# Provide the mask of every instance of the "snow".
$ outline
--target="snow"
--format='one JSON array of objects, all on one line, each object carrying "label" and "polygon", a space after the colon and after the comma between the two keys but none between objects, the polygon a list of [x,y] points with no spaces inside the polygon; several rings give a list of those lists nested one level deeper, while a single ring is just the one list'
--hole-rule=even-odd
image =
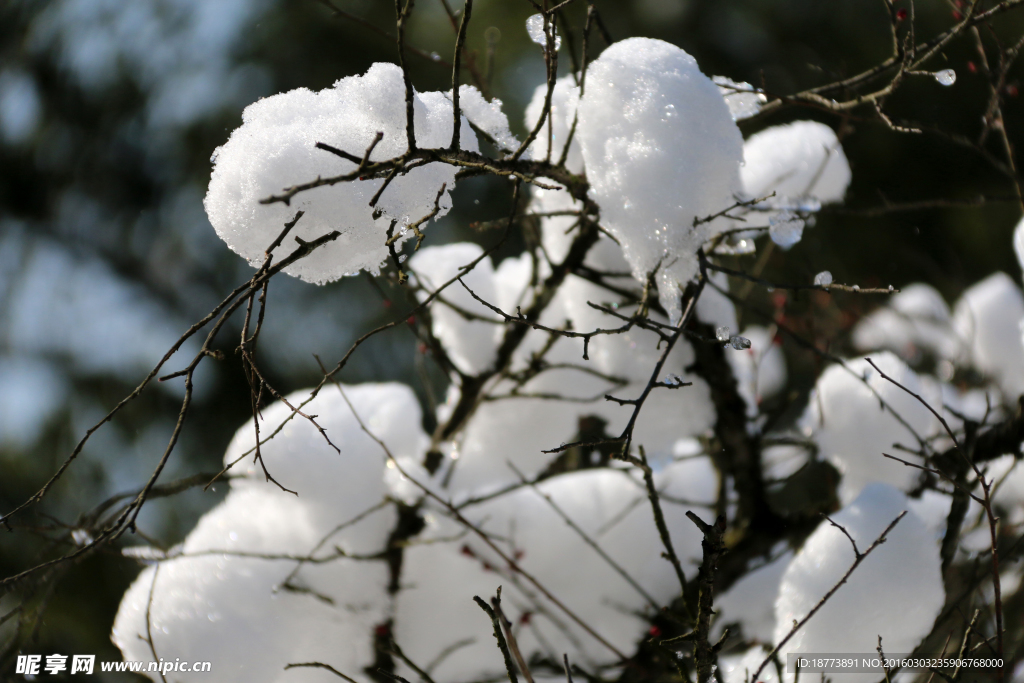
[{"label": "snow", "polygon": [[959,352],[960,342],[951,325],[951,315],[948,306],[940,293],[932,287],[923,283],[914,283],[907,286],[889,299],[887,305],[879,308],[861,320],[854,329],[852,339],[854,346],[860,350],[885,349],[893,351],[908,361],[915,361],[922,351],[929,353],[939,359],[954,359]]},{"label": "snow", "polygon": [[[648,625],[639,615],[654,612],[646,600],[554,511],[541,494],[547,495],[659,604],[667,604],[680,590],[671,565],[659,555],[663,551],[642,486],[621,471],[598,469],[559,475],[537,485],[539,491],[527,487],[485,503],[462,509],[462,514],[484,530],[493,534],[497,544],[548,590],[619,649],[629,652]],[[473,594],[489,600],[498,585],[503,585],[503,608],[513,624],[520,624],[523,612],[532,612],[528,625],[518,626],[516,638],[527,661],[535,654],[552,656],[556,662],[567,651],[584,666],[615,663],[616,657],[571,620],[524,579],[511,577],[504,562],[473,533],[453,542],[416,545],[407,551],[408,572],[403,590],[399,593],[396,620],[396,639],[413,662],[431,661],[440,652],[458,641],[473,641],[449,655],[431,674],[439,680],[480,680],[501,673],[504,667],[485,614],[472,601]],[[684,516],[686,507],[665,502],[665,513],[677,551],[683,559],[700,556],[700,532]],[[710,467],[705,459],[674,464],[679,477],[666,489],[682,497],[694,484],[713,497],[715,481],[706,479]],[[438,524],[434,532],[439,538],[452,533],[447,524]],[[568,638],[559,625],[568,628]]]},{"label": "snow", "polygon": [[699,70],[695,60],[681,49],[656,39],[632,38],[612,44],[589,67],[585,93],[580,100],[578,134],[592,199],[601,207],[601,223],[618,239],[635,278],[642,281],[657,268],[661,303],[674,321],[681,313],[680,290],[697,271],[696,251],[713,231],[712,225],[692,226],[694,218],[716,213],[732,205],[739,190],[739,165],[743,155],[742,138],[716,85]]},{"label": "snow", "polygon": [[722,595],[714,597],[714,608],[717,613],[714,626],[715,635],[720,634],[724,625],[738,622],[741,626],[743,637],[748,641],[758,641],[771,644],[775,628],[775,601],[783,575],[793,557],[792,551],[787,551],[771,561],[748,572]]},{"label": "snow", "polygon": [[[722,673],[724,683],[751,683],[751,677],[768,655],[770,649],[766,650],[759,646],[755,646],[743,652],[719,657],[719,667]],[[775,683],[779,680],[775,667],[771,664],[763,670],[758,679],[758,683]]]},{"label": "snow", "polygon": [[[261,410],[260,439],[265,440],[283,424],[280,433],[261,446],[262,459],[271,475],[286,488],[297,492],[299,499],[307,503],[317,528],[324,531],[379,504],[388,492],[383,477],[385,455],[380,446],[362,430],[338,388],[327,383],[314,400],[301,408],[306,415],[317,415],[316,420],[340,452],[336,452],[310,421],[299,414],[287,421],[292,412],[285,403],[277,402]],[[416,457],[425,452],[427,440],[420,427],[421,411],[413,393],[405,384],[364,384],[345,388],[346,395],[371,433],[382,439],[395,457]],[[350,540],[357,545],[348,550],[366,552],[377,549],[390,530],[393,516],[386,508],[369,517],[357,527],[359,534]],[[233,487],[277,488],[275,484],[266,481],[260,464],[249,453],[229,471],[245,479],[233,480]],[[251,420],[239,428],[225,453],[224,464],[229,465],[255,446],[255,433]],[[309,397],[309,390],[301,390],[287,396],[287,400],[296,407]]]},{"label": "snow", "polygon": [[[230,493],[224,501],[203,517],[182,546],[182,556],[147,567],[126,592],[114,623],[112,638],[127,660],[154,661],[146,635],[149,610],[149,630],[158,658],[221,662],[216,674],[219,681],[321,681],[314,670],[283,671],[285,664],[326,658],[338,668],[359,675],[363,667],[373,663],[372,627],[386,618],[386,592],[387,572],[385,564],[344,559],[317,565],[304,565],[290,584],[319,593],[335,602],[331,605],[311,594],[284,590],[281,585],[298,563],[292,560],[238,555],[306,556],[321,538],[304,502],[286,493],[263,488],[247,487]],[[209,677],[208,673],[175,673],[176,681],[198,681]],[[344,542],[346,532],[332,540]]]},{"label": "snow", "polygon": [[[886,542],[875,549],[854,572],[850,578],[811,619],[779,652],[783,661],[790,652],[835,653],[873,652],[881,635],[886,652],[911,652],[931,629],[944,601],[938,546],[932,540],[924,523],[912,512],[908,512],[888,536]],[[824,521],[807,540],[787,568],[782,579],[776,604],[774,642],[778,643],[791,631],[793,621],[802,619],[840,579],[854,562],[854,552],[846,535]],[[831,518],[844,527],[863,552],[907,506],[907,498],[887,484],[874,483],[866,487],[857,499]],[[878,673],[850,674],[843,678],[853,683],[878,681]]]},{"label": "snow", "polygon": [[463,85],[459,87],[460,107],[463,116],[470,122],[491,136],[500,146],[509,151],[515,151],[520,146],[520,142],[510,131],[507,117],[502,109],[502,101],[496,98],[489,103],[477,88],[471,85]]},{"label": "snow", "polygon": [[[883,452],[914,462],[914,456],[893,451],[894,442],[914,448],[918,443],[911,429],[924,439],[936,429],[936,420],[923,405],[900,388],[885,380],[863,358],[846,361],[846,367],[834,365],[826,369],[819,378],[810,399],[803,421],[819,445],[821,454],[840,470],[842,477],[839,489],[840,499],[849,503],[868,482],[885,482],[901,489],[906,489],[919,478],[917,470],[883,457]],[[913,392],[921,394],[934,405],[940,405],[939,397],[927,395],[917,375],[892,353],[882,352],[870,356],[881,370]],[[881,407],[881,400],[892,409]]]},{"label": "snow", "polygon": [[762,105],[767,102],[766,96],[747,82],[736,82],[724,76],[715,76],[711,79],[719,88],[734,121],[738,121],[752,117],[760,111]]},{"label": "snow", "polygon": [[[526,154],[528,158],[539,160],[548,156],[549,126],[551,131],[551,158],[556,161],[561,155],[577,110],[579,94],[572,75],[567,75],[557,80],[552,96],[550,112],[550,118],[546,119]],[[542,113],[548,85],[542,84],[536,88],[524,114],[527,129],[532,130]],[[567,169],[574,173],[580,173],[583,168],[583,159],[578,136],[574,138],[566,162]]]},{"label": "snow", "polygon": [[[433,333],[441,343],[458,369],[469,374],[476,374],[488,368],[493,362],[498,340],[503,329],[503,324],[467,319],[462,312],[482,317],[488,321],[500,321],[499,316],[479,302],[459,283],[455,282],[440,293],[440,301],[431,307],[431,318]],[[410,269],[415,273],[416,282],[425,289],[417,294],[421,302],[460,272],[460,268],[469,265],[483,253],[483,248],[471,243],[458,243],[421,249],[409,262]],[[485,258],[462,277],[462,281],[478,296],[492,305],[497,305],[494,271],[490,258]]]},{"label": "snow", "polygon": [[[577,111],[578,90],[573,79],[571,75],[558,79],[553,92],[550,119],[546,119],[535,140],[528,149],[526,156],[532,159],[543,159],[547,156],[549,123],[551,127],[551,155],[553,160],[560,158]],[[548,259],[555,264],[562,262],[578,232],[578,216],[557,215],[540,217],[542,245]],[[629,273],[630,267],[623,256],[620,246],[606,234],[601,233],[596,244],[589,250],[584,264],[599,271],[614,273]],[[530,213],[541,214],[583,210],[583,204],[565,190],[531,187]],[[546,84],[536,88],[525,111],[524,126],[528,131],[534,128],[541,114],[546,93]],[[578,136],[573,137],[566,159],[566,168],[573,173],[583,173],[583,158]]]},{"label": "snow", "polygon": [[[372,161],[388,160],[406,152],[404,85],[400,68],[393,64],[376,63],[362,76],[344,77],[331,88],[316,92],[302,88],[263,99],[244,109],[242,126],[234,131],[226,144],[215,151],[213,172],[205,204],[212,225],[228,246],[255,266],[263,262],[265,250],[299,209],[305,211],[277,258],[293,251],[291,235],[310,241],[337,229],[342,236],[286,269],[288,273],[313,283],[324,283],[363,269],[376,273],[388,256],[386,232],[392,221],[398,221],[397,231],[431,213],[438,191],[446,184],[447,189],[440,199],[440,217],[449,211],[456,167],[438,163],[427,164],[396,178],[381,196],[377,206],[384,214],[375,221],[369,202],[385,181],[379,178],[320,187],[295,196],[288,207],[282,203],[261,205],[259,201],[296,184],[352,172],[358,165],[314,146],[321,141],[361,158],[378,131],[385,135],[370,157]],[[445,93],[429,92],[415,95],[414,114],[417,145],[424,148],[447,147],[452,135],[452,105]],[[475,135],[464,120],[461,134],[462,148],[477,151]]]},{"label": "snow", "polygon": [[[578,439],[577,435],[597,418],[605,423],[604,432],[611,437],[621,433],[634,409],[631,405],[620,406],[603,398],[606,393],[623,398],[639,397],[660,354],[657,334],[635,327],[626,333],[594,336],[589,345],[589,361],[582,360],[582,340],[559,337],[544,359],[552,366],[519,386],[507,378],[493,385],[489,393],[494,399],[481,403],[459,438],[450,486],[456,492],[495,488],[519,481],[506,462],[512,462],[526,477],[542,472],[557,455],[541,452]],[[665,363],[663,374],[675,374],[695,385],[675,390],[659,389],[642,410],[636,424],[634,443],[644,445],[650,457],[668,457],[678,439],[702,434],[713,425],[714,411],[707,385],[683,369],[694,360],[690,344],[681,339]],[[589,307],[586,302],[602,303],[609,300],[609,292],[577,276],[569,276],[539,322],[557,329],[570,320],[575,331],[618,328],[623,321]],[[532,330],[513,359],[511,373],[524,372],[531,364],[531,353],[543,347],[549,335]],[[507,285],[513,278],[501,276],[500,268],[496,281]],[[457,398],[457,392],[450,396],[448,405]]]},{"label": "snow", "polygon": [[1013,236],[1013,246],[1018,263],[1024,271],[1024,219],[1023,217],[1016,227]]},{"label": "snow", "polygon": [[[645,388],[664,347],[652,331],[636,328],[590,339],[586,361],[583,342],[530,328],[504,373],[489,380],[466,426],[449,442],[434,444],[423,431],[419,401],[405,384],[367,384],[339,389],[332,384],[288,395],[316,424],[279,401],[264,407],[258,418],[262,463],[254,458],[257,431],[251,419],[240,426],[224,455],[233,475],[229,493],[167,557],[147,548],[130,553],[148,565],[125,595],[112,634],[127,660],[154,657],[145,637],[149,620],[157,655],[238,663],[217,675],[225,680],[320,680],[312,670],[282,671],[289,662],[322,660],[363,681],[374,658],[373,633],[392,619],[396,643],[438,681],[502,678],[504,666],[487,619],[471,597],[491,598],[499,585],[525,659],[571,657],[588,670],[618,665],[618,659],[435,501],[423,497],[420,485],[463,506],[460,512],[620,651],[632,652],[657,610],[678,596],[679,584],[663,552],[640,473],[619,463],[597,469],[602,451],[578,446],[561,455],[542,452],[564,443],[619,435],[635,409],[604,398],[636,399]],[[705,77],[689,54],[661,40],[629,39],[610,46],[591,65],[583,97],[570,76],[558,80],[548,121],[525,153],[530,160],[558,160],[578,112],[578,128],[565,164],[572,173],[585,172],[605,230],[585,263],[630,288],[656,269],[665,323],[679,321],[681,288],[696,274],[696,251],[731,219],[694,226],[695,218],[719,212],[741,198],[777,194],[758,208],[776,245],[786,249],[800,241],[808,213],[843,198],[850,181],[850,166],[832,129],[809,120],[766,129],[744,143],[734,121],[756,114],[765,97],[747,84]],[[314,147],[320,140],[360,157],[378,130],[385,135],[371,158],[385,160],[406,151],[404,86],[398,66],[377,64],[318,93],[302,89],[264,99],[246,108],[242,125],[218,151],[205,207],[218,235],[254,266],[296,210],[306,211],[292,233],[308,241],[337,228],[343,236],[287,270],[306,281],[322,283],[362,270],[376,272],[388,256],[384,235],[430,213],[440,187],[454,187],[455,167],[433,163],[398,177],[381,196],[379,218],[367,204],[383,182],[374,178],[299,193],[289,206],[258,201],[293,184],[350,172],[355,164]],[[950,499],[934,492],[906,499],[920,473],[880,455],[938,433],[928,409],[859,359],[830,366],[820,376],[799,425],[842,475],[838,495],[846,507],[835,515],[864,550],[902,509],[913,510],[783,652],[871,652],[880,633],[889,652],[910,651],[930,629],[944,599],[937,554]],[[952,315],[937,291],[914,284],[859,323],[853,338],[887,374],[937,405],[948,403],[974,416],[986,398],[916,374],[897,355],[925,348],[944,362],[969,362],[997,379],[1007,394],[1024,390],[1024,295],[1001,273],[967,291]],[[696,357],[689,341],[681,338],[658,374],[668,386],[656,387],[636,422],[632,444],[646,449],[677,552],[690,579],[701,554],[700,534],[684,513],[693,508],[709,523],[722,482],[705,450],[715,417],[709,386],[687,371]],[[833,586],[854,559],[847,537],[825,522],[796,551],[780,546],[716,600],[716,629],[738,622],[748,643],[777,643]],[[420,302],[478,258],[463,280],[478,296],[511,315],[533,303],[532,276],[544,277],[569,252],[578,216],[539,216],[544,257],[536,263],[528,253],[495,264],[476,243],[423,247],[407,262]],[[462,376],[488,371],[510,326],[455,282],[431,305],[431,329],[457,369],[437,417],[442,423],[460,397]],[[738,326],[734,304],[709,286],[697,306],[698,319],[715,327],[752,419],[761,400],[785,389],[788,369],[772,328]],[[620,327],[623,321],[588,304],[609,305],[626,317],[634,312],[615,292],[570,273],[540,318],[543,325],[582,332]],[[379,555],[396,525],[395,502],[421,504],[426,528],[405,545],[398,592],[389,595],[389,563],[350,557],[303,565],[296,556]],[[499,100],[489,102],[472,86],[460,87],[464,148],[478,149],[469,120],[507,150],[519,148]],[[451,91],[415,94],[416,140],[423,148],[448,146],[452,130]],[[1009,456],[993,464],[999,506],[1018,509],[1024,497],[1024,470]],[[780,444],[762,453],[768,477],[786,477],[806,462],[810,448]],[[564,190],[531,189],[531,213],[579,211],[583,204]],[[724,679],[733,683],[758,666],[766,653],[756,648],[721,660]],[[554,511],[547,495],[643,588],[630,584]],[[514,485],[542,474],[560,457],[584,469],[548,476],[535,487]],[[19,374],[0,363],[0,376],[48,390],[43,372]],[[528,130],[538,122],[547,86],[539,87],[525,113]],[[432,445],[447,457],[433,477],[421,464]],[[543,39],[536,16],[528,22],[532,40]],[[387,444],[395,464],[358,420]],[[444,216],[453,201],[446,191],[439,202]],[[267,480],[264,467],[296,497]],[[814,282],[832,282],[826,270]]]},{"label": "snow", "polygon": [[760,198],[775,192],[776,196],[764,202],[767,207],[816,210],[818,203],[841,202],[851,179],[849,164],[835,133],[828,126],[812,121],[798,121],[794,123],[768,128],[753,135],[744,143],[743,153],[744,163],[741,170],[743,192],[750,198]]},{"label": "snow", "polygon": [[[455,282],[447,287],[431,310],[432,331],[442,343],[452,361],[460,371],[469,374],[477,374],[489,368],[495,360],[495,353],[507,330],[507,324],[494,312],[479,302],[459,283]],[[505,259],[495,271],[490,257],[483,259],[461,279],[477,296],[510,315],[517,315],[517,307],[529,305],[527,288],[531,272],[529,254]],[[472,243],[455,243],[421,249],[410,261],[410,267],[424,291],[417,293],[421,301],[459,273],[461,267],[469,265],[483,253],[482,248]],[[482,317],[486,320],[468,319],[463,313]]]},{"label": "snow", "polygon": [[[329,385],[306,407],[342,452],[335,452],[307,419],[297,415],[260,449],[270,474],[299,494],[286,493],[264,478],[262,468],[248,456],[234,468],[229,497],[203,517],[176,554],[144,570],[123,598],[112,637],[127,659],[151,660],[149,644],[137,636],[146,632],[146,613],[153,580],[158,581],[149,610],[153,638],[159,657],[167,653],[190,660],[229,661],[237,667],[218,672],[222,680],[319,680],[311,670],[282,673],[285,663],[320,660],[329,652],[333,665],[357,675],[374,660],[371,632],[388,618],[387,564],[343,557],[324,563],[304,564],[289,582],[297,591],[281,586],[298,563],[288,557],[329,556],[337,549],[354,554],[380,553],[396,520],[390,505],[338,529],[383,502],[388,494],[383,449],[362,430],[337,388]],[[367,427],[383,439],[394,455],[405,460],[421,458],[426,445],[417,401],[409,388],[398,384],[365,384],[344,389]],[[233,462],[255,443],[252,423],[241,426],[225,453],[225,465]],[[280,401],[262,410],[261,433],[267,439],[292,411]],[[310,394],[308,389],[286,397],[295,406]]]},{"label": "snow", "polygon": [[954,307],[953,326],[965,344],[965,359],[981,372],[991,377],[1011,400],[1024,393],[1024,347],[1022,343],[1020,324],[1024,317],[1024,296],[1019,288],[1006,273],[998,272],[966,289]]},{"label": "snow", "polygon": [[773,396],[785,387],[787,376],[785,357],[780,346],[774,344],[774,336],[768,329],[758,326],[751,326],[744,329],[739,336],[749,340],[751,344],[750,348],[738,353],[727,353],[726,358],[730,364],[737,381],[740,394],[744,399],[751,414],[756,415],[758,406],[762,399]]}]

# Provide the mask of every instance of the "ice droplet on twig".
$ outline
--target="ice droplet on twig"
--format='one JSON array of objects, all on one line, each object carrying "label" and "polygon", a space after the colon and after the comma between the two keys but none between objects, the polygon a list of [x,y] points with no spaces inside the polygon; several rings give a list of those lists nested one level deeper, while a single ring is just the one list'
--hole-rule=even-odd
[{"label": "ice droplet on twig", "polygon": [[833,277],[830,271],[824,270],[826,271],[819,272],[814,278],[814,284],[821,286],[827,286],[831,285],[833,281]]},{"label": "ice droplet on twig", "polygon": [[956,72],[952,69],[945,69],[934,73],[934,77],[938,83],[944,86],[950,86],[954,84],[956,80]]},{"label": "ice droplet on twig", "polygon": [[728,344],[733,350],[745,350],[751,348],[751,341],[747,338],[735,335],[729,339]]},{"label": "ice droplet on twig", "polygon": [[769,222],[769,233],[772,241],[781,247],[787,249],[799,242],[802,237],[805,221],[795,214],[789,211],[784,211],[771,218]]},{"label": "ice droplet on twig", "polygon": [[716,328],[716,337],[718,341],[723,342],[728,342],[730,338],[730,327],[726,326]]},{"label": "ice droplet on twig", "polygon": [[669,373],[662,380],[663,384],[671,386],[678,386],[683,384],[685,382],[677,374]]},{"label": "ice droplet on twig", "polygon": [[71,535],[75,544],[81,547],[92,543],[94,539],[91,533],[85,529],[73,529]]},{"label": "ice droplet on twig", "polygon": [[[544,19],[542,14],[538,13],[531,16],[527,19],[526,24],[527,31],[532,41],[542,46],[546,46],[547,40],[544,29]],[[555,50],[560,49],[561,43],[561,37],[555,34]]]}]

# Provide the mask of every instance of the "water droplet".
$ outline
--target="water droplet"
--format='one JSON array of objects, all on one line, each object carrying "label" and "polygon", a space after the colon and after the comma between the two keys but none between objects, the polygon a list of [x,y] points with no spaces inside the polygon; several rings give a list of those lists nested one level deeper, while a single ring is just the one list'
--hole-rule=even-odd
[{"label": "water droplet", "polygon": [[827,286],[831,285],[833,281],[833,277],[830,271],[826,270],[818,273],[814,278],[814,284],[821,286]]},{"label": "water droplet", "polygon": [[436,52],[431,52],[430,55],[431,60],[437,62],[441,60],[441,56]]},{"label": "water droplet", "polygon": [[663,384],[677,386],[683,383],[683,381],[678,375],[670,373],[665,376],[663,380],[662,379]]},{"label": "water droplet", "polygon": [[956,72],[952,69],[944,69],[933,74],[938,83],[944,86],[950,86],[954,84],[956,80]]},{"label": "water droplet", "polygon": [[955,374],[955,366],[948,360],[942,360],[937,365],[937,374],[940,380],[944,382],[950,382],[953,378]]},{"label": "water droplet", "polygon": [[890,284],[888,287],[888,290],[890,293],[894,291],[894,289],[893,285]]},{"label": "water droplet", "polygon": [[[544,19],[543,15],[538,13],[531,16],[527,19],[526,24],[527,33],[533,42],[542,46],[547,46],[547,39],[544,28]],[[561,36],[555,35],[555,50],[559,49],[561,45]]]},{"label": "water droplet", "polygon": [[773,242],[784,249],[788,249],[800,241],[805,224],[804,220],[790,211],[783,211],[769,219],[769,233]]},{"label": "water droplet", "polygon": [[854,284],[851,289],[855,292],[861,291],[859,285]]},{"label": "water droplet", "polygon": [[730,327],[726,326],[721,326],[716,329],[716,337],[718,341],[723,342],[728,342],[730,338]]},{"label": "water droplet", "polygon": [[71,534],[74,542],[79,546],[83,546],[87,545],[93,541],[93,537],[88,530],[82,529],[74,529]]},{"label": "water droplet", "polygon": [[675,105],[671,104],[667,104],[664,108],[664,119],[668,119],[676,117],[676,109]]},{"label": "water droplet", "polygon": [[739,336],[732,336],[729,340],[729,346],[735,350],[745,350],[751,348],[751,341],[745,337]]},{"label": "water droplet", "polygon": [[814,197],[807,197],[800,200],[798,204],[798,211],[805,213],[814,213],[820,211],[821,207],[821,203],[820,200]]}]

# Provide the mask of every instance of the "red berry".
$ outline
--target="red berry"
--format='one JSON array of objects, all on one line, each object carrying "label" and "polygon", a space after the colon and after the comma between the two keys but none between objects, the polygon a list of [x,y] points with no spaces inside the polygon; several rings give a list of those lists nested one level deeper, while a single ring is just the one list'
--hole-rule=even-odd
[{"label": "red berry", "polygon": [[524,626],[529,624],[532,617],[532,612],[526,611],[521,614],[519,618],[519,624]]},{"label": "red berry", "polygon": [[963,18],[962,14],[958,11],[954,10],[952,13],[953,17],[955,21],[961,21]]},{"label": "red berry", "polygon": [[406,321],[407,324],[411,325],[415,325],[416,321],[415,316],[409,316]]},{"label": "red berry", "polygon": [[652,625],[648,632],[651,637],[656,637],[660,636],[662,632],[660,628],[656,625]]},{"label": "red berry", "polygon": [[1017,85],[1010,85],[1006,86],[1005,91],[1008,96],[1013,97],[1017,97],[1019,93]]},{"label": "red berry", "polygon": [[907,9],[899,9],[896,14],[896,18],[898,21],[902,21],[906,19],[908,15]]},{"label": "red berry", "polygon": [[463,545],[459,552],[464,555],[470,557],[475,557],[474,551],[467,545]]},{"label": "red berry", "polygon": [[967,64],[967,68],[970,73],[976,73],[977,71],[977,67],[974,63],[973,61],[968,61]]}]

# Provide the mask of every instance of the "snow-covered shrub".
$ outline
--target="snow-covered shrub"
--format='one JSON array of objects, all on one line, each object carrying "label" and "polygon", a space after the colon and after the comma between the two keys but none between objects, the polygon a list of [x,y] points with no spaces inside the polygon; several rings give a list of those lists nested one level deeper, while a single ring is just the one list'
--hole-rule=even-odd
[{"label": "snow-covered shrub", "polygon": [[[880,636],[892,653],[932,646],[958,561],[993,564],[975,588],[991,602],[1020,582],[1019,566],[996,571],[995,517],[1024,524],[1016,399],[1024,390],[1024,298],[1016,282],[1000,272],[966,290],[953,308],[929,285],[862,291],[823,274],[789,290],[893,296],[858,322],[842,350],[798,337],[778,300],[774,317],[761,311],[750,290],[777,288],[760,276],[773,249],[794,247],[825,205],[843,203],[853,178],[841,135],[824,123],[799,119],[744,136],[738,125],[783,106],[752,85],[703,74],[695,58],[663,40],[633,38],[609,45],[580,72],[550,77],[534,91],[520,132],[484,84],[418,93],[399,65],[379,63],[320,92],[299,89],[254,102],[215,157],[205,207],[217,235],[258,270],[216,313],[246,310],[238,352],[252,390],[252,419],[240,425],[223,458],[230,491],[177,547],[125,549],[145,566],[120,603],[112,638],[127,659],[216,661],[218,681],[322,680],[328,667],[358,680],[495,681],[517,669],[531,680],[549,680],[567,660],[590,680],[670,677],[693,669],[703,683],[718,669],[726,683],[794,677],[766,663],[769,654],[873,651]],[[359,339],[315,387],[282,396],[259,371],[258,338],[268,307],[260,292],[291,252],[285,273],[319,285],[363,270],[399,296],[386,302],[402,314]],[[424,371],[426,413],[409,385],[336,382],[365,338],[405,325],[446,382],[438,401]],[[480,173],[509,178],[515,201],[501,238],[437,244],[425,224],[452,210],[455,179]],[[536,42],[558,44],[560,29],[541,13],[527,24]],[[814,374],[785,356],[792,336],[815,358]],[[119,518],[116,529],[131,529],[149,486]],[[524,230],[524,253],[499,252],[511,230]],[[206,345],[186,372],[189,393],[196,364],[214,352]],[[201,680],[202,673],[175,672],[175,680]],[[996,623],[974,630],[989,638]]]}]

